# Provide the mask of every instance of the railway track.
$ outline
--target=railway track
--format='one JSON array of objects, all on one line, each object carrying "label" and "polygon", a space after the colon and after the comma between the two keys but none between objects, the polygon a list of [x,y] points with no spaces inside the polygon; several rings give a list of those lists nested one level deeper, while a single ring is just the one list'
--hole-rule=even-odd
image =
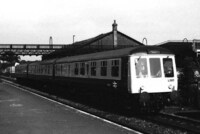
[{"label": "railway track", "polygon": [[178,116],[170,114],[158,113],[160,114],[152,115],[144,116],[143,118],[150,121],[157,123],[159,123],[161,125],[167,126],[173,128],[177,129],[177,128],[181,130],[184,130],[189,133],[196,133],[194,134],[198,133],[199,134],[200,132],[200,121],[198,120],[194,120],[189,118],[185,118]]},{"label": "railway track", "polygon": [[174,134],[178,134],[182,133],[187,134],[187,132],[191,132],[193,133],[200,132],[200,129],[198,132],[198,127],[195,128],[193,132],[193,128],[195,127],[191,127],[191,129],[186,129],[186,127],[181,127],[178,123],[174,123],[178,125],[171,125],[169,124],[173,122],[180,122],[180,120],[174,118],[171,122],[166,120],[170,117],[168,117],[163,115],[161,117],[161,114],[153,116],[146,116],[141,118],[140,116],[135,115],[131,116],[127,116],[110,113],[104,111],[98,110],[94,108],[84,105],[73,102],[69,100],[64,99],[57,96],[46,93],[27,87],[15,83],[15,80],[7,81],[8,79],[5,81],[4,79],[4,82],[6,82],[10,84],[24,89],[46,97],[53,100],[58,101],[64,104],[68,105],[72,107],[93,115],[106,121],[114,123],[124,128],[136,131],[138,131],[145,134],[153,134],[157,133],[160,134],[168,132],[169,133]]}]

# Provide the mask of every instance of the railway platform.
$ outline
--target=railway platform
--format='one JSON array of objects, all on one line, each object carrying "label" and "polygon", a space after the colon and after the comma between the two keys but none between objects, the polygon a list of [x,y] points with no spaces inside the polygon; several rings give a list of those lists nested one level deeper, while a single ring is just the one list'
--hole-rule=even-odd
[{"label": "railway platform", "polygon": [[79,111],[44,98],[40,96],[35,95],[27,91],[22,90],[16,87],[14,87],[0,81],[0,128],[1,134],[14,134],[12,133],[19,134],[128,134],[137,133],[120,127],[104,121],[83,113]]}]

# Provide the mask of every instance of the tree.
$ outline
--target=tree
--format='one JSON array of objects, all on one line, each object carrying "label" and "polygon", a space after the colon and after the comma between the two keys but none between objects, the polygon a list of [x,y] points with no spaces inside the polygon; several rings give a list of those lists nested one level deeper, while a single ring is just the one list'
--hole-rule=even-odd
[{"label": "tree", "polygon": [[19,62],[20,58],[19,56],[15,55],[15,53],[11,51],[5,51],[7,52],[3,52],[5,53],[1,55],[0,60],[10,62],[8,63],[15,64],[17,62]]}]

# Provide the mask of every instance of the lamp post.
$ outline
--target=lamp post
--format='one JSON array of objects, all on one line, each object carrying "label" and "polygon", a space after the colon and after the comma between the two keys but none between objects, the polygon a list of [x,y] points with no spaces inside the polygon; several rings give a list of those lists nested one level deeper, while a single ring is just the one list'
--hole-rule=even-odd
[{"label": "lamp post", "polygon": [[75,35],[73,35],[73,45],[75,40]]},{"label": "lamp post", "polygon": [[184,43],[185,41],[188,42],[188,40],[189,39],[185,38],[183,40]]},{"label": "lamp post", "polygon": [[145,46],[144,41],[146,42],[146,45],[148,45],[147,42],[147,38],[145,36],[142,41],[142,42]]}]

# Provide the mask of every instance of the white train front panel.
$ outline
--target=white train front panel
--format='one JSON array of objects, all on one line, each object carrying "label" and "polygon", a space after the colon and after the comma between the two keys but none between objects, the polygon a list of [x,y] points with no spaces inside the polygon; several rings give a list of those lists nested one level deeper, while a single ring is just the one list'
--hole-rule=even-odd
[{"label": "white train front panel", "polygon": [[134,55],[130,56],[130,64],[129,71],[130,75],[129,80],[129,91],[133,94],[146,92],[149,93],[161,93],[168,92],[177,91],[177,76],[176,71],[175,60],[173,55],[155,55],[151,54],[149,55]]}]

